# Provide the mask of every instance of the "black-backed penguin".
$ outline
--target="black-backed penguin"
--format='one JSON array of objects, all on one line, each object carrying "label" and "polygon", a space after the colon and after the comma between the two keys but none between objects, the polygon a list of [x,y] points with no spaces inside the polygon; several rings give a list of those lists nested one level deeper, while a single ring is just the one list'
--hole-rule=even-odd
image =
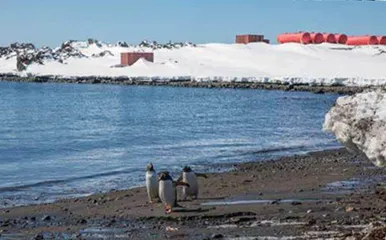
[{"label": "black-backed penguin", "polygon": [[197,179],[197,177],[202,177],[207,178],[206,174],[195,173],[189,166],[185,166],[182,170],[181,174],[178,180],[189,184],[189,188],[188,186],[184,186],[183,189],[183,199],[186,201],[187,197],[191,197],[193,199],[197,199],[199,191],[199,187]]},{"label": "black-backed penguin", "polygon": [[158,202],[159,194],[159,184],[156,171],[155,171],[152,163],[149,163],[147,166],[146,177],[146,186],[149,202],[153,204],[156,199]]},{"label": "black-backed penguin", "polygon": [[159,196],[165,208],[166,213],[168,213],[172,212],[173,208],[174,207],[178,206],[177,203],[177,192],[176,187],[179,186],[189,186],[189,184],[179,181],[173,181],[172,177],[170,176],[169,172],[160,172],[159,177]]}]

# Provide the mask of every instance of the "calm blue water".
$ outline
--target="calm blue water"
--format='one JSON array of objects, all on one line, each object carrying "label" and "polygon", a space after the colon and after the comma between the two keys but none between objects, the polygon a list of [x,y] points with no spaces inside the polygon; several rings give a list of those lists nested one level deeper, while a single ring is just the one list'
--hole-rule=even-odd
[{"label": "calm blue water", "polygon": [[127,188],[144,184],[144,170],[147,162],[152,161],[157,169],[167,169],[175,173],[185,164],[191,164],[199,171],[208,170],[211,163],[222,163],[248,161],[335,147],[339,146],[332,136],[321,131],[324,115],[336,100],[337,95],[318,95],[309,93],[254,90],[216,89],[93,85],[14,83],[0,82],[0,206],[6,206],[51,201],[56,198],[80,196],[96,192]]}]

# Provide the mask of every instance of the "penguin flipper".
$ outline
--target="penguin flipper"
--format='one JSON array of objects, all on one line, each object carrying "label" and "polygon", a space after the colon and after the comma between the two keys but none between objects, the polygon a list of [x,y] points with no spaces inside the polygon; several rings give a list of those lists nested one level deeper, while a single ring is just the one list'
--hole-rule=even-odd
[{"label": "penguin flipper", "polygon": [[181,181],[177,181],[175,182],[176,186],[184,186],[189,187],[191,186],[187,183]]},{"label": "penguin flipper", "polygon": [[176,182],[181,182],[183,178],[182,174],[180,174],[180,175]]}]

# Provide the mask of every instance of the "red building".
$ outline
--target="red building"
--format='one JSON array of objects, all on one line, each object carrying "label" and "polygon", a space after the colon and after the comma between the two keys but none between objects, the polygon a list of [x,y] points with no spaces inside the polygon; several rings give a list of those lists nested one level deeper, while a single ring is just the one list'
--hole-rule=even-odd
[{"label": "red building", "polygon": [[134,64],[135,62],[141,58],[143,58],[147,60],[147,61],[154,62],[154,55],[153,53],[145,52],[123,52],[125,53],[121,53],[121,65],[126,65],[130,66]]},{"label": "red building", "polygon": [[262,35],[250,35],[246,34],[248,35],[236,35],[236,43],[242,44],[246,44],[254,42],[263,42],[264,40],[264,36]]}]

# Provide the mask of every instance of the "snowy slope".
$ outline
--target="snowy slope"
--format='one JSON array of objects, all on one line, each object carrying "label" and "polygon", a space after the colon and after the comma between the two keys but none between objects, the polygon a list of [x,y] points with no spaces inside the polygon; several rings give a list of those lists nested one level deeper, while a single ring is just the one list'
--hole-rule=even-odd
[{"label": "snowy slope", "polygon": [[362,153],[366,156],[377,166],[382,167],[386,167],[386,90],[378,89],[378,90],[361,93],[351,96],[339,97],[335,105],[325,116],[324,129],[333,132],[338,140],[344,144],[348,149],[358,153]]},{"label": "snowy slope", "polygon": [[[182,47],[170,48],[154,48],[134,46],[123,47],[118,44],[92,43],[75,41],[70,44],[73,49],[69,50],[70,54],[58,48],[53,50],[55,57],[44,59],[43,65],[35,63],[31,64],[23,74],[44,75],[57,75],[65,77],[74,76],[115,76],[172,78],[190,77],[196,80],[244,80],[264,82],[286,82],[295,83],[359,85],[378,85],[386,83],[386,46],[370,46],[354,47],[330,44],[312,45],[289,44],[273,45],[262,43],[254,43],[246,45],[213,43],[194,46],[190,45]],[[128,51],[149,51],[154,52],[155,62],[139,61],[130,67],[111,67],[120,63],[120,53]],[[16,54],[12,57],[0,57],[0,73],[17,73],[16,66]],[[109,52],[101,57],[94,57],[103,52]]]}]

